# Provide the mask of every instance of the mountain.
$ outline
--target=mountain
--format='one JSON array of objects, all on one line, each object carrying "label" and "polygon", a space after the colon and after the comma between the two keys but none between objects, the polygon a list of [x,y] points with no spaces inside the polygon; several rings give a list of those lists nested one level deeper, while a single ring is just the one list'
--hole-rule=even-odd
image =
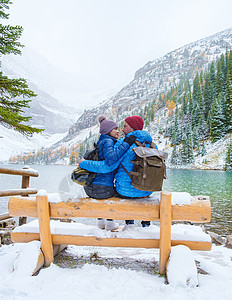
[{"label": "mountain", "polygon": [[[40,128],[45,128],[46,132],[50,134],[61,133],[67,132],[69,128],[75,121],[82,112],[82,110],[74,107],[71,107],[61,102],[62,97],[58,98],[59,92],[62,94],[66,88],[66,100],[73,96],[73,91],[61,82],[69,82],[71,85],[71,80],[72,76],[56,68],[51,65],[37,53],[31,49],[24,48],[21,56],[17,55],[8,55],[1,58],[2,63],[1,64],[3,73],[12,78],[25,78],[29,86],[37,95],[30,103],[30,109],[26,109],[25,113],[33,118],[29,125],[37,126]],[[62,122],[59,121],[62,117]]]},{"label": "mountain", "polygon": [[151,101],[163,93],[167,92],[172,86],[177,85],[180,80],[184,78],[189,78],[192,83],[195,74],[199,71],[206,69],[210,63],[228,50],[232,49],[232,28],[229,29],[211,36],[189,44],[173,51],[158,59],[150,61],[141,68],[137,70],[132,81],[118,92],[115,96],[95,107],[84,112],[73,126],[70,128],[69,133],[71,135],[81,130],[95,125],[96,121],[97,115],[103,112],[110,116],[116,117],[131,112],[134,108],[138,108]]},{"label": "mountain", "polygon": [[[86,109],[76,122],[69,129],[68,134],[49,148],[44,151],[42,156],[46,158],[46,163],[69,163],[74,151],[81,157],[85,149],[92,145],[97,136],[98,132],[97,116],[103,113],[112,118],[120,125],[127,115],[138,114],[143,115],[146,127],[158,145],[159,149],[169,152],[169,160],[170,158],[172,149],[169,136],[164,132],[167,127],[167,121],[174,122],[172,115],[176,113],[170,109],[171,99],[171,95],[170,90],[178,93],[178,101],[174,107],[181,106],[180,102],[183,97],[184,90],[176,87],[183,86],[186,79],[192,87],[195,76],[202,71],[207,72],[211,63],[219,59],[221,55],[232,49],[232,28],[214,35],[189,44],[173,51],[158,59],[150,61],[138,70],[136,72],[133,80],[112,97],[104,101],[93,108]],[[223,169],[223,164],[226,146],[231,135],[226,135],[221,144],[219,140],[214,146],[210,140],[206,141],[205,147],[207,151],[207,155],[196,159],[196,164],[199,168],[203,167],[208,169],[206,162],[212,162],[213,168]],[[36,157],[30,157],[29,162],[45,162],[41,158],[41,154]],[[183,126],[187,126],[189,120],[188,118],[183,122]],[[217,151],[219,159],[215,159],[216,156],[212,155]],[[166,104],[162,101],[165,96]],[[150,114],[152,110],[154,114]]]}]

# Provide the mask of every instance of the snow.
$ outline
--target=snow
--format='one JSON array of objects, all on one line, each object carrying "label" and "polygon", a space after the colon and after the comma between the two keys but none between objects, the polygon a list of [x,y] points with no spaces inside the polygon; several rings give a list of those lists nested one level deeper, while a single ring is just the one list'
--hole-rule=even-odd
[{"label": "snow", "polygon": [[47,191],[42,189],[37,192],[37,196],[43,197],[41,196],[47,196]]},{"label": "snow", "polygon": [[11,156],[16,156],[22,154],[26,152],[38,150],[42,147],[48,147],[60,140],[68,133],[56,134],[52,134],[54,135],[43,133],[35,134],[30,139],[24,136],[18,132],[12,129],[7,128],[1,125],[0,126],[0,162],[4,162],[10,159]]},{"label": "snow", "polygon": [[193,198],[189,193],[185,192],[172,192],[171,204],[174,205],[180,205],[178,206],[186,205],[190,205]]},{"label": "snow", "polygon": [[[183,284],[185,280],[180,281],[171,280],[171,284],[165,284],[165,278],[154,274],[123,269],[109,268],[102,266],[86,263],[83,267],[71,269],[65,268],[61,268],[54,264],[47,268],[42,269],[37,276],[31,276],[26,272],[13,269],[17,256],[24,252],[29,247],[27,262],[25,261],[24,267],[27,268],[26,263],[32,266],[31,261],[37,258],[37,250],[30,243],[24,244],[19,244],[5,245],[0,248],[0,298],[6,300],[17,300],[21,299],[26,300],[56,299],[61,300],[66,299],[70,300],[75,299],[87,300],[92,299],[96,300],[109,299],[121,300],[128,299],[139,300],[144,299],[148,300],[155,299],[181,300],[192,299],[194,300],[203,299],[219,300],[218,299],[230,300],[232,296],[231,281],[232,283],[232,250],[228,249],[223,246],[213,246],[212,250],[204,252],[200,251],[192,251],[193,257],[208,274],[198,274],[198,287]],[[108,248],[68,246],[66,252],[75,257],[88,257],[95,252],[103,260],[108,257],[113,258],[121,258],[126,261],[129,258],[136,259],[143,259],[148,262],[158,261],[159,249]],[[193,271],[191,265],[187,271],[186,261],[192,260],[192,256],[188,253],[186,259],[180,260],[180,252],[176,253],[175,247],[173,247],[170,263],[172,270],[168,273],[172,278],[180,275],[179,269],[184,272],[184,278],[189,278]]]},{"label": "snow", "polygon": [[[134,230],[128,230],[116,232],[113,232],[101,229],[96,226],[91,225],[87,225],[80,223],[68,223],[52,220],[51,219],[50,226],[51,230],[51,234],[69,235],[88,236],[95,236],[101,238],[122,238],[145,239],[159,239],[160,235],[160,227],[157,225],[152,225],[146,228],[139,227],[135,227]],[[171,240],[201,241],[210,242],[211,240],[210,236],[202,231],[202,230],[199,226],[195,226],[182,224],[176,224],[171,227]],[[39,228],[38,219],[31,221],[31,222],[15,228],[13,232],[30,232],[39,233]]]},{"label": "snow", "polygon": [[177,245],[179,246],[172,247],[170,255],[170,261],[167,268],[167,278],[170,285],[175,286],[179,286],[177,285],[184,286],[189,285],[190,287],[194,287],[198,286],[197,271],[196,265],[194,259],[193,252],[187,247],[183,245]]},{"label": "snow", "polygon": [[[31,275],[33,274],[36,267],[37,259],[34,259],[40,255],[41,251],[40,249],[41,245],[40,241],[33,241],[29,243],[24,245],[24,247],[22,247],[22,251],[19,253],[14,262],[13,269],[13,271],[18,273],[20,275]],[[33,256],[30,254],[33,253]]]}]

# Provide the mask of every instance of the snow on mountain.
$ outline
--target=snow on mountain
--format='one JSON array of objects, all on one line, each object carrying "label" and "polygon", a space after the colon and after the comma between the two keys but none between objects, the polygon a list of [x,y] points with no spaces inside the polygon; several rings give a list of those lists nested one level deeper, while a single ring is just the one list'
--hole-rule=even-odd
[{"label": "snow on mountain", "polygon": [[114,96],[95,107],[84,111],[84,112],[77,121],[69,130],[70,134],[77,132],[81,129],[93,126],[96,122],[97,115],[102,112],[115,117],[128,113],[134,109],[139,108],[146,103],[157,98],[161,94],[169,90],[173,85],[178,84],[179,80],[186,76],[190,77],[190,83],[198,71],[206,69],[210,63],[228,50],[232,49],[232,28],[221,32],[214,35],[189,44],[171,52],[160,58],[149,62],[136,71],[134,78],[130,83],[123,88]]},{"label": "snow on mountain", "polygon": [[0,126],[0,163],[3,163],[9,160],[11,156],[16,156],[21,154],[35,151],[39,149],[44,146],[49,147],[56,142],[62,138],[66,133],[52,134],[54,135],[44,133],[40,134],[34,134],[32,138],[28,138],[24,136],[15,130],[9,129],[1,125]]}]

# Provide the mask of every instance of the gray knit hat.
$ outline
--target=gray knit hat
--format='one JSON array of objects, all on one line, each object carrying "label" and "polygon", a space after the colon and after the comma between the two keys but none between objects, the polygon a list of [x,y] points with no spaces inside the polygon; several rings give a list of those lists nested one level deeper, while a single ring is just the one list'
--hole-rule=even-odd
[{"label": "gray knit hat", "polygon": [[114,129],[118,127],[118,126],[115,122],[111,120],[107,120],[105,115],[99,115],[98,120],[100,124],[100,133],[103,134],[108,134]]}]

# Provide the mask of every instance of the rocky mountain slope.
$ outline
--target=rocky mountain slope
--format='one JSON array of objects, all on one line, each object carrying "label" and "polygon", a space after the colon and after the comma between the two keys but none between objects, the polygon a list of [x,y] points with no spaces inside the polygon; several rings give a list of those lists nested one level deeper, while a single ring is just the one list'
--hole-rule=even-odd
[{"label": "rocky mountain slope", "polygon": [[220,55],[228,50],[232,49],[232,28],[221,32],[214,35],[189,44],[173,51],[158,59],[150,61],[136,72],[133,80],[110,99],[91,109],[85,111],[73,126],[69,130],[70,135],[77,133],[81,130],[93,126],[96,122],[96,118],[98,114],[103,112],[115,118],[118,116],[122,116],[158,97],[161,94],[169,90],[173,85],[177,84],[182,79],[189,78],[191,83],[196,73],[207,68],[209,64],[213,60],[217,59]]}]

